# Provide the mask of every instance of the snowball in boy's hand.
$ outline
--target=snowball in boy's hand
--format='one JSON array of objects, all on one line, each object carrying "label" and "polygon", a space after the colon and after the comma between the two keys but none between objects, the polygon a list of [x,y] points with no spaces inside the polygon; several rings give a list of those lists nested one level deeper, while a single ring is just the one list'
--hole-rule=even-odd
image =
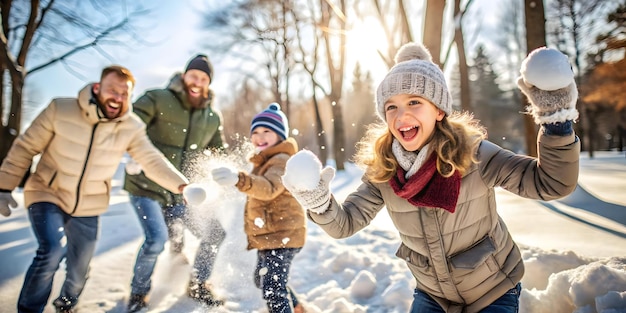
[{"label": "snowball in boy's hand", "polygon": [[316,188],[320,180],[320,172],[322,168],[322,165],[318,158],[310,150],[302,150],[290,157],[290,158],[287,162],[284,176],[282,178],[284,184],[297,190],[312,190]]},{"label": "snowball in boy's hand", "polygon": [[570,85],[574,80],[574,75],[567,57],[559,51],[554,49],[542,47],[532,51],[522,63],[520,72],[526,83],[534,86],[540,89],[549,91],[564,88]]},{"label": "snowball in boy's hand", "polygon": [[183,195],[188,204],[193,205],[198,205],[202,203],[206,200],[207,196],[206,191],[201,185],[192,183],[186,186],[183,191]]}]

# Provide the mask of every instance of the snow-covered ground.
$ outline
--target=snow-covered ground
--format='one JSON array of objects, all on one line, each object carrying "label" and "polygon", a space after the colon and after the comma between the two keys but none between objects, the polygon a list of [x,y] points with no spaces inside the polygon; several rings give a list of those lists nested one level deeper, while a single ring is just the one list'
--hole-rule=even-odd
[{"label": "snow-covered ground", "polygon": [[[521,247],[526,267],[521,300],[521,312],[580,313],[600,312],[605,313],[626,312],[626,158],[623,152],[599,152],[593,160],[582,154],[579,187],[572,195],[559,201],[542,202],[524,199],[501,190],[497,191],[499,210],[515,239]],[[333,240],[314,224],[309,223],[307,243],[293,263],[290,283],[309,312],[407,312],[412,300],[413,280],[404,262],[394,256],[400,240],[384,210],[369,227],[349,239]],[[214,214],[229,232],[221,249],[211,281],[217,293],[228,301],[224,307],[208,310],[184,296],[190,265],[164,252],[158,261],[148,312],[267,312],[259,290],[254,287],[252,276],[256,255],[254,251],[247,251],[242,219],[244,197],[232,188],[221,191],[216,186],[210,204],[196,210],[200,222],[203,215]],[[123,172],[120,167],[109,211],[101,218],[102,232],[90,276],[78,307],[80,312],[125,312],[126,303],[135,255],[142,241],[142,232],[124,191],[120,188]],[[12,217],[0,219],[0,312],[14,312],[25,272],[33,257],[36,245],[24,207],[13,211]],[[338,173],[331,187],[338,198],[343,198],[360,183],[360,171],[349,163],[347,169]],[[188,233],[188,242],[184,252],[192,261],[197,241]],[[52,298],[57,297],[63,275],[63,265],[56,275]],[[14,196],[22,204],[21,191],[15,191]],[[55,312],[50,304],[45,312]]]}]

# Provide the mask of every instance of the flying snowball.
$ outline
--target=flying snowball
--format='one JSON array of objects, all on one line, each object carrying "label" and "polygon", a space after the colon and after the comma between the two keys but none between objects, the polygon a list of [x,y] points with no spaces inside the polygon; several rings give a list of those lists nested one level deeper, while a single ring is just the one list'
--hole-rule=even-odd
[{"label": "flying snowball", "polygon": [[283,177],[283,182],[299,190],[312,190],[316,188],[320,179],[320,172],[322,168],[322,165],[317,156],[308,150],[301,150],[301,151],[292,156],[286,163],[285,175]]},{"label": "flying snowball", "polygon": [[540,89],[549,91],[564,88],[571,84],[574,80],[574,75],[567,57],[559,51],[554,49],[544,47],[532,51],[526,59],[522,63],[520,72],[525,81],[535,86]]},{"label": "flying snowball", "polygon": [[187,202],[191,205],[197,205],[201,204],[205,201],[207,197],[207,193],[204,187],[198,184],[192,183],[188,185],[183,189],[183,195]]}]

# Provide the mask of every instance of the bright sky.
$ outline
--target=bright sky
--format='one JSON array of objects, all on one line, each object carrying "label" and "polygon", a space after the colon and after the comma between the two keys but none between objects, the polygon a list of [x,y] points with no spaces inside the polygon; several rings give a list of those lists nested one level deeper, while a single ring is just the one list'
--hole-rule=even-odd
[{"label": "bright sky", "polygon": [[[200,15],[194,11],[198,4],[199,0],[184,0],[180,1],[159,1],[160,5],[155,5],[154,10],[147,24],[156,27],[143,39],[156,44],[148,46],[139,46],[126,52],[118,52],[113,54],[114,60],[108,60],[99,56],[87,59],[78,60],[84,66],[78,70],[90,82],[98,81],[101,70],[105,66],[115,63],[128,67],[137,78],[137,85],[135,89],[134,98],[140,96],[145,89],[164,87],[174,72],[183,70],[188,60],[197,53],[209,53],[202,50],[202,38],[199,32]],[[35,101],[39,108],[38,112],[53,98],[63,96],[74,97],[88,82],[69,73],[62,64],[57,64],[27,77],[26,83],[35,97],[30,102]]]},{"label": "bright sky", "polygon": [[[220,63],[210,52],[203,48],[203,42],[208,39],[206,34],[202,33],[200,22],[201,17],[199,11],[207,9],[206,1],[199,0],[184,0],[182,1],[158,1],[150,18],[146,23],[151,31],[142,39],[155,44],[134,47],[128,51],[112,52],[113,60],[108,60],[98,56],[92,50],[90,56],[72,60],[81,63],[82,67],[73,69],[85,77],[77,77],[68,72],[62,64],[57,64],[27,77],[27,95],[31,95],[27,101],[29,106],[35,106],[34,110],[26,107],[25,118],[28,123],[52,98],[67,96],[71,97],[76,96],[79,90],[89,82],[98,81],[101,68],[116,62],[127,67],[136,75],[137,83],[134,94],[134,100],[147,89],[164,87],[173,73],[177,71],[182,71],[190,58],[198,53],[208,54],[213,63],[216,74],[212,86],[215,90],[224,90],[229,88],[227,79],[228,66]],[[371,71],[374,78],[385,74],[387,69],[377,53],[377,49],[385,49],[383,40],[376,41],[372,39],[383,35],[377,21],[371,20],[363,23],[353,18],[354,27],[349,33],[348,52],[351,56],[348,61],[346,76],[351,78],[355,60],[360,62],[363,70]]]}]

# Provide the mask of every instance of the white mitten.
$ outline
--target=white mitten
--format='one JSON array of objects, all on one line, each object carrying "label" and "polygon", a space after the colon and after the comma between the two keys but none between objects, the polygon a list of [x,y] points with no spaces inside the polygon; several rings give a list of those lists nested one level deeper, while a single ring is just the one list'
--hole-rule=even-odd
[{"label": "white mitten", "polygon": [[9,208],[16,208],[18,205],[16,201],[14,199],[9,191],[2,191],[4,192],[0,192],[0,212],[3,216],[7,217],[11,215],[11,209]]},{"label": "white mitten", "polygon": [[211,173],[214,181],[223,186],[233,186],[237,184],[239,180],[239,176],[238,172],[226,167],[221,167],[213,169]]},{"label": "white mitten", "polygon": [[327,167],[321,170],[321,163],[317,157],[311,152],[307,150],[302,150],[291,157],[286,164],[285,174],[281,177],[285,187],[304,208],[318,214],[322,214],[329,208],[331,195],[329,185],[335,175],[335,169],[331,167]]},{"label": "white mitten", "polygon": [[576,103],[578,96],[578,91],[574,79],[574,75],[572,71],[567,57],[558,50],[542,47],[532,51],[523,62],[520,70],[521,76],[517,79],[517,84],[520,89],[528,98],[531,105],[526,110],[534,117],[534,121],[538,124],[552,124],[569,120],[575,120],[579,117],[576,108]]},{"label": "white mitten", "polygon": [[127,174],[132,175],[138,175],[142,172],[142,168],[140,164],[135,161],[131,158],[128,158],[128,159],[125,166],[125,170]]},{"label": "white mitten", "polygon": [[182,192],[184,198],[188,204],[193,205],[200,205],[206,200],[207,196],[207,192],[205,188],[199,184],[193,183],[185,186]]}]

